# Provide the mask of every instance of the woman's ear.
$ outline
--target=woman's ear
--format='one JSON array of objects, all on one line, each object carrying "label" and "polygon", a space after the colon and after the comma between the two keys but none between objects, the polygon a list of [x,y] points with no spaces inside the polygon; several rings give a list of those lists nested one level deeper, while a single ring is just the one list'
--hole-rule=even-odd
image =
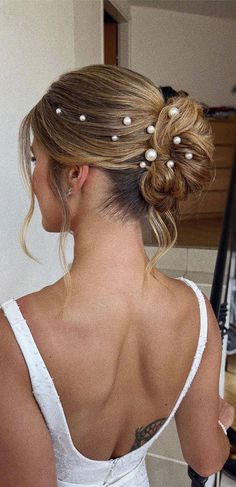
[{"label": "woman's ear", "polygon": [[73,189],[73,191],[80,190],[85,182],[87,178],[89,171],[89,166],[87,165],[77,165],[75,166],[69,170],[68,175],[68,183]]}]

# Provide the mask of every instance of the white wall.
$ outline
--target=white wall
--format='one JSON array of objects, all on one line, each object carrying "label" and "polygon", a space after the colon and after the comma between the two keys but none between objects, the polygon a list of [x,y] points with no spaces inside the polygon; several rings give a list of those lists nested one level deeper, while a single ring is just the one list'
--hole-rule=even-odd
[{"label": "white wall", "polygon": [[1,271],[0,290],[0,297],[1,301],[12,295],[17,297],[42,286],[46,283],[49,275],[52,279],[59,271],[59,267],[56,262],[55,250],[56,234],[49,235],[41,228],[41,218],[36,201],[36,211],[29,229],[28,237],[29,247],[33,252],[45,265],[39,265],[25,256],[19,244],[19,230],[29,204],[29,199],[22,182],[18,167],[18,128],[23,117],[41,97],[51,82],[61,73],[74,67],[73,6],[72,0],[39,1],[41,2],[21,1],[0,2],[0,57],[1,61],[0,82],[0,125],[1,129],[0,148],[0,216],[1,227],[0,242],[0,267]]},{"label": "white wall", "polygon": [[[18,167],[18,131],[21,120],[30,109],[42,96],[50,84],[61,74],[83,64],[102,63],[102,47],[101,10],[102,0],[91,0],[88,7],[88,0],[39,0],[0,0],[0,57],[1,61],[0,80],[0,127],[1,131],[0,144],[0,267],[1,274],[0,285],[0,303],[12,296],[16,298],[40,288],[56,280],[63,274],[57,254],[58,234],[49,234],[41,227],[41,217],[36,200],[36,210],[29,228],[27,240],[29,249],[44,265],[40,265],[27,257],[21,249],[19,241],[19,231],[29,205],[29,198],[22,181]],[[67,258],[72,257],[72,237],[69,235]]]},{"label": "white wall", "polygon": [[197,99],[212,106],[229,105],[235,105],[235,95],[230,93],[235,81],[236,51],[235,46],[236,22],[232,20],[158,9],[132,6],[131,11],[131,64],[131,68],[150,77],[157,85],[169,85],[176,89],[183,89]]},{"label": "white wall", "polygon": [[103,20],[103,0],[74,0],[74,12],[75,28],[74,32],[75,44],[75,63],[78,68],[86,65],[95,64],[102,64],[104,61],[104,50],[103,45],[104,41]]}]

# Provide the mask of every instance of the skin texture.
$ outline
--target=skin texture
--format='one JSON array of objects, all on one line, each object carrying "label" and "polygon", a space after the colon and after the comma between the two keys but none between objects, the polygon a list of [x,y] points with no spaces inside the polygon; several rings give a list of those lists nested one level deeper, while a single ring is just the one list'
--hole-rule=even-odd
[{"label": "skin texture", "polygon": [[[199,308],[195,294],[185,283],[168,277],[157,270],[143,283],[144,270],[148,260],[143,245],[141,229],[137,222],[121,223],[98,214],[96,209],[107,184],[106,175],[94,168],[85,165],[81,168],[68,168],[65,174],[65,191],[72,186],[72,195],[68,198],[71,215],[71,229],[74,239],[74,258],[71,269],[72,295],[63,318],[59,318],[59,307],[64,295],[63,279],[34,293],[18,298],[17,302],[57,388],[74,446],[85,456],[94,460],[106,460],[122,456],[139,447],[161,428],[161,421],[168,417],[184,384],[192,364],[199,336]],[[45,421],[33,395],[28,370],[10,327],[1,310],[0,315],[0,387],[1,391],[0,412],[0,487],[56,487],[55,460],[50,436]],[[192,386],[176,416],[177,427],[185,460],[200,474],[208,474],[222,466],[228,455],[228,443],[217,423],[219,416],[219,366],[221,358],[221,343],[219,329],[207,298],[209,338],[204,357]],[[36,163],[32,177],[33,188],[42,214],[42,227],[49,232],[58,232],[61,224],[60,209],[47,181],[48,156],[37,140],[33,140],[33,147]],[[192,437],[199,448],[192,448]]]}]

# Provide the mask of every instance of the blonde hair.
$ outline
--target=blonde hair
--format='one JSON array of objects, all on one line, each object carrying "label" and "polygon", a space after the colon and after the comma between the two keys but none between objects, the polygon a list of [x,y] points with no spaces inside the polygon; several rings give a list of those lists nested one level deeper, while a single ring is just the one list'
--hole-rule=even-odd
[{"label": "blonde hair", "polygon": [[[153,269],[159,258],[163,255],[175,244],[177,237],[176,219],[179,213],[179,201],[187,198],[190,193],[200,193],[212,180],[212,169],[214,147],[211,126],[205,117],[202,105],[182,91],[165,101],[162,91],[148,78],[127,68],[110,65],[91,65],[61,75],[58,80],[54,81],[41,99],[22,120],[19,131],[20,165],[23,177],[31,197],[30,207],[23,223],[20,234],[21,248],[31,258],[36,260],[28,250],[25,241],[25,237],[34,209],[34,195],[31,183],[30,130],[45,148],[49,156],[49,183],[60,204],[63,218],[59,241],[59,257],[65,272],[64,279],[66,290],[66,304],[71,288],[71,281],[69,269],[65,256],[65,239],[70,229],[70,212],[62,181],[63,172],[67,166],[86,164],[97,167],[106,172],[110,183],[100,209],[101,213],[106,210],[124,220],[144,217],[148,220],[157,239],[158,250],[145,269],[145,274]],[[144,159],[144,152],[149,148],[154,148],[157,152],[158,156],[147,171],[138,165]],[[172,105],[179,109],[179,115],[170,119],[168,111]],[[127,114],[132,120],[131,125],[126,126],[121,122]],[[181,144],[175,146],[172,140],[175,135],[181,136]],[[155,125],[155,131],[151,136],[146,130],[149,125]],[[166,163],[171,158],[175,163],[174,170],[167,167]],[[194,158],[190,161],[185,159],[184,154],[190,151]],[[119,135],[118,142],[112,142],[111,135]],[[86,121],[79,121],[80,114],[86,114]],[[56,110],[60,106],[63,114],[57,115]]]}]

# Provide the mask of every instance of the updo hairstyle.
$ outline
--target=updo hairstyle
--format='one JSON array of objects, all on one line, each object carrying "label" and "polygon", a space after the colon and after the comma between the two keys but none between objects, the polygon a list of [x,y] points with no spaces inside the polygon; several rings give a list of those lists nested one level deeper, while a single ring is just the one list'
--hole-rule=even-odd
[{"label": "updo hairstyle", "polygon": [[[211,127],[204,114],[202,105],[182,91],[165,99],[162,90],[146,77],[127,68],[110,65],[91,65],[63,74],[51,84],[45,94],[23,119],[19,131],[20,156],[20,167],[31,197],[31,204],[24,221],[20,236],[22,248],[27,255],[35,260],[28,250],[25,241],[25,235],[34,210],[34,195],[31,183],[30,130],[46,149],[51,163],[49,167],[49,182],[61,208],[63,219],[59,241],[59,256],[65,272],[64,278],[67,292],[70,286],[70,272],[65,258],[64,243],[70,227],[70,212],[63,182],[63,172],[69,166],[86,164],[99,168],[107,174],[109,183],[106,194],[98,211],[108,213],[113,217],[124,221],[132,219],[140,221],[144,218],[148,220],[157,239],[157,252],[147,265],[146,272],[151,271],[160,257],[175,244],[177,236],[176,220],[179,214],[179,201],[186,199],[190,193],[199,193],[209,185],[213,176],[213,157],[214,147]],[[157,160],[147,164],[148,168],[144,169],[138,165],[144,158],[145,151],[152,148],[157,152]],[[177,107],[179,112],[175,117],[169,117],[168,112],[171,107]],[[130,116],[132,122],[128,127],[122,123],[125,116]],[[150,135],[147,131],[148,125],[153,125],[156,130]],[[172,142],[175,136],[181,137],[181,143],[176,145]],[[185,158],[185,152],[191,152],[194,156],[190,161]],[[173,160],[175,165],[171,169],[165,164],[169,160]],[[85,114],[86,120],[80,121],[81,114]],[[59,106],[62,111],[60,115],[55,111]],[[119,136],[117,141],[111,140],[114,135]]]}]

